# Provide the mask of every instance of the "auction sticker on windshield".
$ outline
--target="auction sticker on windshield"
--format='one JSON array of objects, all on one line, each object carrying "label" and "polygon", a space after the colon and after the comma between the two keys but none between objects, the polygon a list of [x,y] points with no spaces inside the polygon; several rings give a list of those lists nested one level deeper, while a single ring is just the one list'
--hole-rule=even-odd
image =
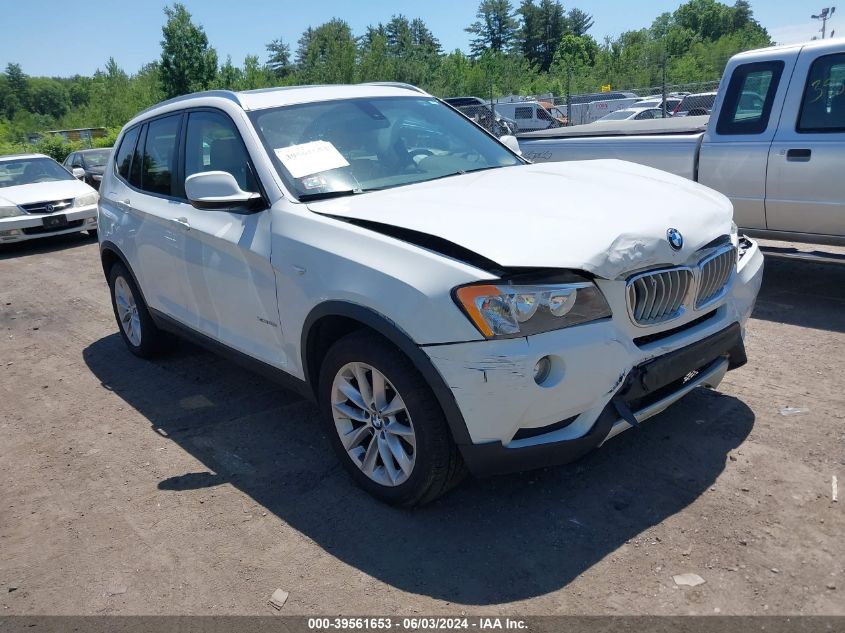
[{"label": "auction sticker on windshield", "polygon": [[349,164],[339,151],[329,142],[321,140],[275,149],[275,154],[294,178],[299,178],[337,168],[349,166]]}]

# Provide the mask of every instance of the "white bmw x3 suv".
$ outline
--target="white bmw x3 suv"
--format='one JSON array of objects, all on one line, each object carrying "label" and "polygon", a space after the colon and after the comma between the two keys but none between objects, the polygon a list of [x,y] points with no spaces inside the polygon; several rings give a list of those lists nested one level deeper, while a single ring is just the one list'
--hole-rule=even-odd
[{"label": "white bmw x3 suv", "polygon": [[716,387],[728,370],[746,362],[742,337],[762,279],[763,257],[755,243],[737,235],[730,202],[719,193],[666,172],[615,160],[532,165],[452,108],[414,87],[396,83],[197,93],[162,103],[138,115],[124,127],[102,182],[99,215],[101,257],[120,331],[130,351],[144,358],[165,350],[172,333],[184,335],[271,375],[316,400],[338,456],[357,483],[383,501],[410,506],[432,500],[455,484],[467,469],[476,474],[529,469],[574,460],[611,437],[657,413],[698,386]]}]

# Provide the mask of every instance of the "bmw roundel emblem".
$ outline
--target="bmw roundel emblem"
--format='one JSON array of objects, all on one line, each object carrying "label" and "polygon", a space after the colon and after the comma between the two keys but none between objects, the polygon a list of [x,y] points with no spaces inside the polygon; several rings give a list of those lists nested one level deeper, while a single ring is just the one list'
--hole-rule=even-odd
[{"label": "bmw roundel emblem", "polygon": [[667,238],[669,243],[673,250],[678,251],[683,247],[683,237],[681,233],[675,228],[669,228],[667,231]]}]

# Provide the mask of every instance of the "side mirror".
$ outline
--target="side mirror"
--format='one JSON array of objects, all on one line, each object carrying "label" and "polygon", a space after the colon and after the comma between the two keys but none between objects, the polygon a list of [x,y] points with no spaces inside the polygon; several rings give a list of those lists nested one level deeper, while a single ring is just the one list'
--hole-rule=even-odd
[{"label": "side mirror", "polygon": [[195,174],[187,177],[185,181],[185,189],[187,197],[193,206],[199,209],[231,209],[236,208],[252,210],[258,206],[262,199],[260,194],[241,190],[236,180],[232,174],[222,171],[209,171]]},{"label": "side mirror", "polygon": [[85,171],[83,168],[77,167],[72,168],[72,173],[75,178],[82,180],[84,180],[85,175]]},{"label": "side mirror", "polygon": [[521,157],[522,153],[517,140],[515,136],[511,135],[504,135],[499,137],[499,141],[515,153]]}]

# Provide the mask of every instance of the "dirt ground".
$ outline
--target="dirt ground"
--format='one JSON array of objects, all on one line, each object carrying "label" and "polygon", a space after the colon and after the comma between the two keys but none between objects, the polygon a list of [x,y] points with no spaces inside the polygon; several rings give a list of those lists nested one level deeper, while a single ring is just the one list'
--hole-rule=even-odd
[{"label": "dirt ground", "polygon": [[[468,481],[441,501],[415,511],[388,509],[352,486],[315,422],[315,407],[274,384],[186,343],[155,364],[131,357],[117,335],[95,242],[82,235],[7,247],[0,251],[0,614],[273,614],[267,600],[277,587],[290,592],[283,614],[845,614],[845,272],[845,267],[768,259],[763,290],[748,330],[748,365],[730,374],[717,392],[699,390],[638,430],[627,432],[576,464],[526,474]],[[676,587],[673,575],[695,572],[706,581],[697,587]],[[833,475],[838,476],[840,501],[832,502]]]}]

